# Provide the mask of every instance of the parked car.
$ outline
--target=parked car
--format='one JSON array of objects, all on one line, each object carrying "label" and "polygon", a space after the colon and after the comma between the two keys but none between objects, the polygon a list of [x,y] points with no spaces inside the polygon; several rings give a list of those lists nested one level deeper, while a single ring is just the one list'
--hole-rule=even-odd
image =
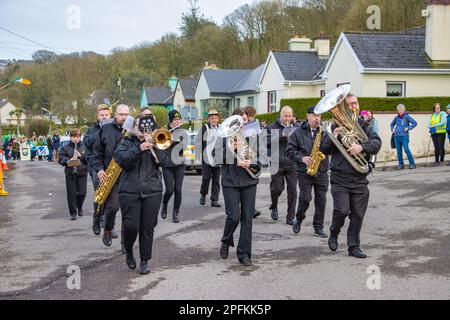
[{"label": "parked car", "polygon": [[198,174],[201,174],[202,170],[201,161],[197,161],[196,162],[197,158],[195,147],[195,142],[198,132],[194,132],[188,131],[188,141],[186,149],[184,152],[184,156],[186,165],[186,170],[191,171],[195,170]]}]

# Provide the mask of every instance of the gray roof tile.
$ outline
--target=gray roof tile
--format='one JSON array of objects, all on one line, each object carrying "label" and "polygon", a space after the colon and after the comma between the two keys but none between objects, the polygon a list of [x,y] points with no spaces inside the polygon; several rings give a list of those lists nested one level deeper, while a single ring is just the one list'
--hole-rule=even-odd
[{"label": "gray roof tile", "polygon": [[198,80],[194,78],[190,78],[188,79],[179,79],[179,83],[184,96],[185,100],[190,101],[194,101],[195,99],[195,92]]},{"label": "gray roof tile", "polygon": [[233,88],[245,79],[253,70],[204,70],[203,72],[207,82],[211,94],[224,94],[228,95],[232,92]]},{"label": "gray roof tile", "polygon": [[173,104],[173,92],[167,87],[145,87],[145,92],[147,96],[147,100],[149,105],[169,105]]},{"label": "gray roof tile", "polygon": [[252,92],[256,91],[258,88],[259,82],[260,80],[266,64],[262,64],[257,68],[253,70],[239,83],[232,89],[233,93]]},{"label": "gray roof tile", "polygon": [[320,58],[316,52],[306,52],[284,51],[277,52],[273,52],[275,58],[286,81],[311,81],[320,79],[321,74],[328,60]]}]

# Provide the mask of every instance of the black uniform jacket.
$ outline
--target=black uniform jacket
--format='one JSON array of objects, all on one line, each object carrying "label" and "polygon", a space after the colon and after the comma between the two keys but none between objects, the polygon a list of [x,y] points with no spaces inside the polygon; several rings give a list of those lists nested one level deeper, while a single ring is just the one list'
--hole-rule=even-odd
[{"label": "black uniform jacket", "polygon": [[[302,173],[307,173],[307,166],[302,162],[302,158],[311,156],[311,154],[315,140],[311,135],[310,127],[307,120],[300,125],[290,137],[286,151],[287,157],[288,157],[297,164],[298,171]],[[319,166],[318,174],[328,171],[329,163],[328,156],[323,160],[322,160]],[[320,128],[318,128],[316,134],[317,135]]]},{"label": "black uniform jacket", "polygon": [[89,127],[83,138],[83,141],[85,145],[86,151],[86,158],[89,165],[92,165],[92,155],[95,142],[101,128],[99,122],[97,121],[93,126]]},{"label": "black uniform jacket", "polygon": [[[334,144],[327,134],[325,134],[321,142],[320,151],[327,155],[331,155],[331,160],[330,167],[331,171],[340,175],[350,176],[355,177],[365,177],[369,174],[363,174],[355,170]],[[368,136],[368,140],[361,143],[364,152],[368,155],[376,155],[380,151],[382,144],[381,138],[375,133],[373,131],[367,123],[362,119],[358,119],[359,123],[367,135]],[[332,127],[333,132],[337,126],[335,123]]]},{"label": "black uniform jacket", "polygon": [[[169,148],[165,150],[169,159],[169,165],[163,166],[166,168],[174,168],[178,167],[185,166],[183,155],[184,149],[183,151],[183,146],[186,145],[188,137],[187,138],[186,130],[178,128],[170,132],[172,133],[173,143]],[[179,150],[178,154],[172,154],[174,149]],[[167,129],[172,130],[169,124]]]},{"label": "black uniform jacket", "polygon": [[123,138],[122,131],[122,127],[117,124],[116,119],[112,123],[104,125],[100,130],[95,142],[93,150],[92,159],[92,166],[96,173],[102,170],[106,170],[112,159],[116,148]]},{"label": "black uniform jacket", "polygon": [[114,159],[123,169],[120,179],[119,188],[119,193],[137,195],[144,198],[163,192],[161,173],[158,166],[167,166],[170,160],[165,151],[155,149],[155,152],[161,164],[157,165],[150,150],[142,152],[140,148],[142,141],[133,136],[125,139],[118,147],[114,155]]},{"label": "black uniform jacket", "polygon": [[271,156],[273,151],[272,149],[273,143],[272,139],[275,139],[275,135],[273,130],[279,130],[279,137],[278,135],[279,143],[279,168],[286,170],[294,170],[298,169],[296,163],[292,159],[287,156],[286,150],[288,146],[288,138],[283,136],[283,132],[285,128],[281,123],[280,117],[275,122],[267,127],[268,139],[268,146]]},{"label": "black uniform jacket", "polygon": [[85,155],[85,145],[81,140],[77,145],[77,150],[81,155],[80,161],[82,165],[77,167],[67,167],[67,163],[74,155],[75,144],[72,142],[60,148],[59,160],[59,164],[65,167],[65,174],[70,175],[74,174],[76,172],[79,176],[83,176],[87,175],[87,163]]}]

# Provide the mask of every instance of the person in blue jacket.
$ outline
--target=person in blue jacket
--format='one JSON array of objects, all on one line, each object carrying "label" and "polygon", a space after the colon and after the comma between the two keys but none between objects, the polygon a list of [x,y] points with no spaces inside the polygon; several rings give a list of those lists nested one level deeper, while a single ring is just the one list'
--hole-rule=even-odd
[{"label": "person in blue jacket", "polygon": [[397,150],[397,154],[399,163],[397,170],[404,170],[403,148],[404,149],[409,161],[409,169],[416,169],[416,164],[413,156],[409,148],[409,132],[417,126],[417,122],[406,112],[406,108],[403,104],[399,104],[397,107],[398,114],[391,123],[391,130],[394,134],[395,145]]}]

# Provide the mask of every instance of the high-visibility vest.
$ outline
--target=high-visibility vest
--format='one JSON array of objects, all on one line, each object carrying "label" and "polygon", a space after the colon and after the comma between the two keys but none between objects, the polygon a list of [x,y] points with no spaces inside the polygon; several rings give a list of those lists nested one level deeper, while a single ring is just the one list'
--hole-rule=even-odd
[{"label": "high-visibility vest", "polygon": [[[441,115],[442,117],[442,112],[437,115],[435,112],[431,118],[430,123],[431,126],[439,124],[442,120]],[[436,133],[446,133],[446,121],[443,126],[435,127],[436,131]]]}]

